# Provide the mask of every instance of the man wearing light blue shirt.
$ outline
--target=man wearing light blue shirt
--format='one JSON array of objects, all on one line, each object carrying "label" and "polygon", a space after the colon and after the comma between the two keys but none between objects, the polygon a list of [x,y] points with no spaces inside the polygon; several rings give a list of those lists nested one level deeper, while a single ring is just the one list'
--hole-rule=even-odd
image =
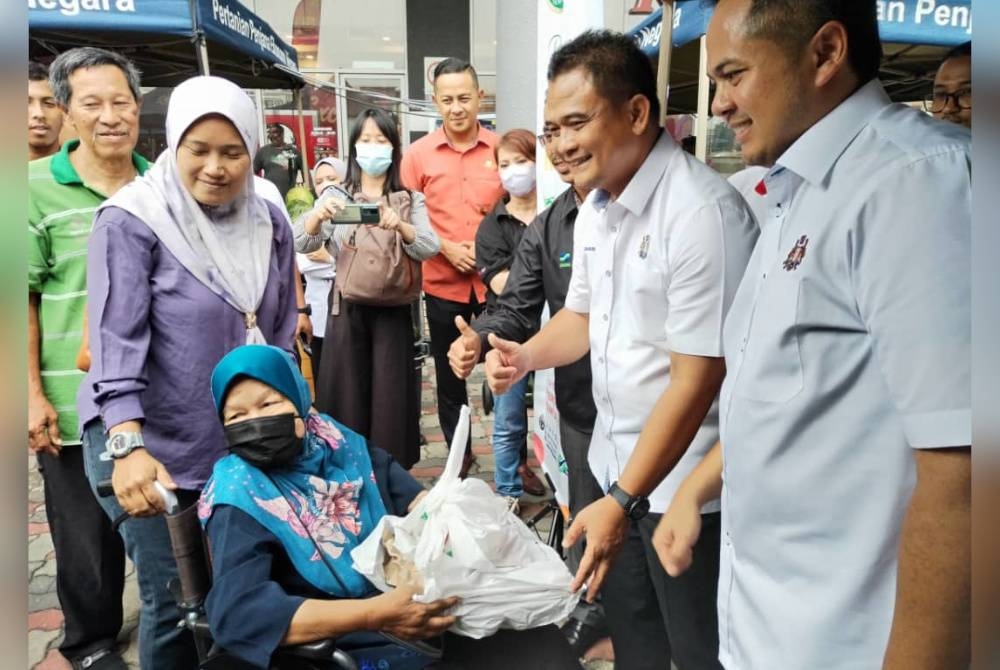
[{"label": "man wearing light blue shirt", "polygon": [[669,574],[679,574],[692,562],[688,548],[698,532],[697,504],[721,490],[723,515],[719,592],[720,659],[726,668],[961,668],[969,665],[970,543],[970,244],[971,210],[969,132],[889,101],[876,76],[880,57],[875,2],[722,0],[708,31],[709,68],[717,88],[712,110],[734,129],[746,162],[770,167],[761,188],[767,201],[758,242],[726,321],[723,335],[727,374],[720,399],[721,443],[682,484],[653,541]]}]

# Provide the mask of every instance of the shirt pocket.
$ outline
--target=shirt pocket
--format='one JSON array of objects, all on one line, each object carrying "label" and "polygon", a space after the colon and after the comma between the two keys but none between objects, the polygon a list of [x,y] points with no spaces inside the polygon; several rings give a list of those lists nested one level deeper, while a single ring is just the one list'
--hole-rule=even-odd
[{"label": "shirt pocket", "polygon": [[666,326],[668,306],[667,295],[667,281],[664,273],[638,263],[628,268],[623,293],[620,297],[628,307],[630,334],[634,341],[659,342],[667,340]]},{"label": "shirt pocket", "polygon": [[751,400],[766,402],[786,402],[796,396],[803,388],[803,370],[798,331],[798,314],[802,288],[801,277],[796,273],[776,269],[771,272],[779,273],[772,280],[761,285],[750,327],[741,343],[743,362],[739,372],[739,381],[733,393]]}]

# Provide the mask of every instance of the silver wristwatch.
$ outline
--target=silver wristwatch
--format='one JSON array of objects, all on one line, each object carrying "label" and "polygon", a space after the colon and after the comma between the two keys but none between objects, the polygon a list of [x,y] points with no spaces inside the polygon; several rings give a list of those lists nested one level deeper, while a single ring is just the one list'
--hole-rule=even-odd
[{"label": "silver wristwatch", "polygon": [[112,459],[118,459],[126,457],[133,451],[138,448],[144,448],[144,443],[141,433],[137,432],[119,432],[109,437],[105,448]]}]

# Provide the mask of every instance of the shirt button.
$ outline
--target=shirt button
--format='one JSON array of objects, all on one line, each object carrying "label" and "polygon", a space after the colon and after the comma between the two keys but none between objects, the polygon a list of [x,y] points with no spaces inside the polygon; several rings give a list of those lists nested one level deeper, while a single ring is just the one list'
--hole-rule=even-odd
[{"label": "shirt button", "polygon": [[610,319],[609,318],[608,314],[605,314],[602,316],[602,320],[606,322]]},{"label": "shirt button", "polygon": [[612,273],[610,270],[607,270],[605,274],[606,274],[607,277],[611,277]]},{"label": "shirt button", "polygon": [[598,362],[600,363],[604,363],[604,357],[602,356],[598,358]]}]

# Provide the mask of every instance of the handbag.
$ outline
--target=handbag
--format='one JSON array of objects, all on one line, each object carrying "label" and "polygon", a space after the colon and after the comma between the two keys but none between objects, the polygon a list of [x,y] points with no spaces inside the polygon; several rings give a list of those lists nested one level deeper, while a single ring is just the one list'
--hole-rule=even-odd
[{"label": "handbag", "polygon": [[[387,307],[411,304],[419,298],[422,284],[421,263],[412,259],[405,251],[401,234],[396,231],[382,229],[375,225],[360,224],[355,226],[347,241],[339,245],[339,252],[336,259],[336,273],[331,313],[338,316],[340,298],[355,304]],[[410,194],[404,190],[387,195],[388,206],[396,211],[402,221],[408,224],[411,204]],[[355,196],[355,202],[366,202],[362,193]]]}]

